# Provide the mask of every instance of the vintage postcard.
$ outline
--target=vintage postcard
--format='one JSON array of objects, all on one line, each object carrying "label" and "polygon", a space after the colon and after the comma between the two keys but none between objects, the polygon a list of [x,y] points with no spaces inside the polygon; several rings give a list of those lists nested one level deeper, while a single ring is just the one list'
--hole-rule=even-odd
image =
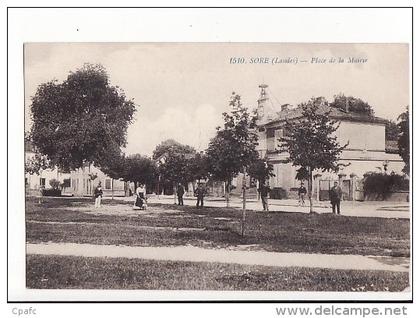
[{"label": "vintage postcard", "polygon": [[24,46],[25,160],[25,190],[26,256],[25,289],[32,291],[55,290],[57,295],[66,291],[102,290],[119,291],[114,300],[124,300],[124,293],[140,292],[136,300],[234,299],[285,300],[296,294],[298,299],[327,300],[411,300],[410,203],[410,49],[407,43],[248,43],[135,42],[125,43],[25,42]]}]

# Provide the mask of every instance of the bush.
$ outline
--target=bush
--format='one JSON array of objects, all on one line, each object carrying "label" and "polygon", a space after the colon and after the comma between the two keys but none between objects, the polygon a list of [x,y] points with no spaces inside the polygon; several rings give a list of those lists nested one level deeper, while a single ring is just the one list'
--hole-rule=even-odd
[{"label": "bush", "polygon": [[43,196],[52,196],[56,197],[61,196],[61,191],[60,189],[56,189],[52,188],[53,189],[43,189],[42,192]]},{"label": "bush", "polygon": [[56,179],[51,179],[49,182],[50,186],[54,189],[59,189],[60,185],[60,181]]},{"label": "bush", "polygon": [[287,191],[284,189],[280,187],[276,187],[272,189],[270,193],[270,198],[273,199],[287,199]]},{"label": "bush", "polygon": [[399,191],[409,191],[409,181],[404,176],[393,173],[387,174],[374,172],[370,172],[365,174],[363,179],[364,185],[364,193],[365,197],[371,197],[383,200],[387,198],[392,192]]}]

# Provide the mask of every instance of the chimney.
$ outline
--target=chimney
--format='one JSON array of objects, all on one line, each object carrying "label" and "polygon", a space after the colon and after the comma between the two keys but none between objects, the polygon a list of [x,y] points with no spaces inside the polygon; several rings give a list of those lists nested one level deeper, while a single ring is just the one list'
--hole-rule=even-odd
[{"label": "chimney", "polygon": [[289,108],[289,104],[283,104],[285,105],[281,105],[281,111],[287,111]]}]

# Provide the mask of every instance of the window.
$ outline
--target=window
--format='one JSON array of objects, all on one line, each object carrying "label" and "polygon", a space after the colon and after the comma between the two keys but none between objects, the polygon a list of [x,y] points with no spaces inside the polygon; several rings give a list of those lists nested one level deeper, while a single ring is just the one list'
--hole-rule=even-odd
[{"label": "window", "polygon": [[275,135],[275,129],[271,128],[269,129],[267,129],[267,138],[273,138]]},{"label": "window", "polygon": [[274,144],[275,150],[278,150],[281,144],[280,138],[284,137],[283,134],[283,129],[278,129],[276,130],[275,131],[275,135]]},{"label": "window", "polygon": [[106,179],[105,182],[105,189],[110,190],[111,188],[111,179]]},{"label": "window", "polygon": [[46,179],[44,178],[40,178],[40,186],[41,186],[45,187],[46,181]]},{"label": "window", "polygon": [[63,187],[68,187],[66,188],[70,187],[70,179],[64,179],[63,182]]}]

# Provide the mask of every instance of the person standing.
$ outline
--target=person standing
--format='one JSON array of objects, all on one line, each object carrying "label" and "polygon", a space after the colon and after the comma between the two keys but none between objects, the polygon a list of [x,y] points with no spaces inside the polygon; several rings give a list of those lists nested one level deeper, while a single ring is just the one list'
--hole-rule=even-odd
[{"label": "person standing", "polygon": [[198,208],[199,206],[203,207],[204,203],[204,198],[206,194],[206,190],[203,184],[201,183],[200,182],[197,189],[195,189],[194,194],[197,198],[196,207]]},{"label": "person standing", "polygon": [[100,208],[101,206],[101,200],[103,195],[103,191],[101,186],[101,182],[99,182],[97,187],[96,187],[94,191],[95,203],[95,208]]},{"label": "person standing", "polygon": [[262,184],[259,189],[261,199],[263,207],[263,211],[269,211],[268,200],[268,195],[270,191],[270,189],[267,185],[263,184]]},{"label": "person standing", "polygon": [[184,205],[183,200],[183,196],[185,192],[185,190],[181,183],[179,183],[177,189],[178,205],[182,205],[182,206]]},{"label": "person standing", "polygon": [[304,206],[305,204],[305,200],[304,200],[307,193],[306,187],[305,187],[303,182],[301,182],[301,184],[298,190],[298,205],[300,206]]},{"label": "person standing", "polygon": [[342,196],[342,190],[337,181],[335,181],[334,184],[333,188],[331,188],[329,194],[330,200],[332,207],[332,213],[335,214],[336,214],[336,209],[339,216],[340,212],[340,204]]},{"label": "person standing", "polygon": [[39,190],[39,194],[38,203],[41,204],[43,203],[43,198],[45,187],[44,185],[40,185]]}]

